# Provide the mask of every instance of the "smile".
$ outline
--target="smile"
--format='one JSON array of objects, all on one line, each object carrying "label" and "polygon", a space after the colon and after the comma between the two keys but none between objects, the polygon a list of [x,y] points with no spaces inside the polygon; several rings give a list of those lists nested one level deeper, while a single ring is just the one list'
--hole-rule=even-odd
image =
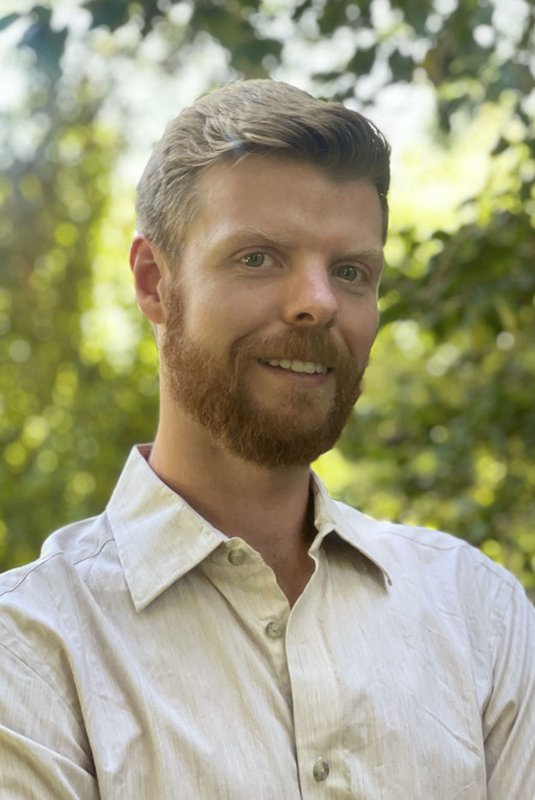
[{"label": "smile", "polygon": [[280,360],[276,359],[260,359],[261,363],[298,373],[315,374],[325,374],[328,372],[328,368],[324,365],[318,363],[305,361],[284,359]]}]

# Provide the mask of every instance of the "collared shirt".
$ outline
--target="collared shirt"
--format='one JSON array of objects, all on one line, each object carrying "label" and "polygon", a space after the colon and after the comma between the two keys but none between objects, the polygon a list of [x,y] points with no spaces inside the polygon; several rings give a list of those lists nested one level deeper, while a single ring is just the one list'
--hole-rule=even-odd
[{"label": "collared shirt", "polygon": [[48,538],[39,561],[0,578],[0,797],[12,800],[177,800],[359,800],[533,800],[535,796],[535,614],[515,578],[468,545],[446,534],[376,521],[330,498],[317,478],[315,482],[316,535],[308,551],[316,566],[310,581],[292,609],[261,556],[240,538],[229,538],[209,524],[153,474],[140,449],[133,450],[106,511],[101,516],[69,526]]}]

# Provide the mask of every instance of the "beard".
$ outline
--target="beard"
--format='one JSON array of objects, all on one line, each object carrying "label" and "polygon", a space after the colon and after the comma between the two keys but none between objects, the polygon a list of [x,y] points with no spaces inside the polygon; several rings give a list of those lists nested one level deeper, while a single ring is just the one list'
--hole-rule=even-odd
[{"label": "beard", "polygon": [[[179,287],[174,287],[168,298],[167,317],[161,345],[161,366],[172,399],[209,433],[214,441],[242,460],[269,468],[308,465],[320,455],[334,446],[360,394],[363,375],[367,364],[359,368],[346,346],[334,342],[328,330],[295,329],[265,338],[251,336],[237,340],[230,349],[227,361],[209,352],[185,332],[184,305]],[[290,384],[282,391],[275,409],[264,406],[252,397],[246,386],[247,373],[255,362],[274,358],[307,361],[327,365],[334,370],[335,388],[327,409],[325,392],[314,387],[301,387]]]}]

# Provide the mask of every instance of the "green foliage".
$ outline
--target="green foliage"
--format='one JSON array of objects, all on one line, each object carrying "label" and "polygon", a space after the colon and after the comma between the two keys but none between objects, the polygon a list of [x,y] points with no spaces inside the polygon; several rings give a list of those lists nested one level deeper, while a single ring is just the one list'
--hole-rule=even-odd
[{"label": "green foliage", "polygon": [[[26,60],[30,86],[27,103],[7,113],[0,153],[7,167],[1,180],[0,397],[0,565],[3,569],[34,557],[42,538],[55,526],[102,510],[131,444],[152,438],[157,412],[157,364],[150,331],[142,323],[125,281],[128,240],[133,224],[133,187],[117,184],[116,164],[130,134],[119,79],[110,71],[105,79],[93,80],[91,55],[98,54],[108,65],[142,60],[144,43],[158,41],[160,75],[175,73],[177,95],[188,63],[205,42],[221,43],[229,69],[217,79],[265,76],[286,62],[288,37],[311,49],[343,34],[352,46],[333,53],[329,64],[311,62],[310,79],[317,93],[369,106],[382,86],[413,84],[432,88],[437,112],[436,146],[454,159],[452,148],[491,103],[505,110],[489,155],[486,180],[446,223],[426,208],[423,218],[407,219],[408,194],[394,205],[389,261],[381,297],[382,329],[369,372],[366,391],[339,447],[317,465],[333,490],[370,513],[450,530],[472,541],[518,574],[528,588],[535,588],[535,466],[535,413],[533,409],[535,306],[533,219],[535,215],[533,184],[535,147],[528,95],[533,84],[529,55],[533,46],[532,10],[526,3],[513,31],[504,26],[499,4],[475,2],[430,4],[421,0],[353,3],[336,0],[255,0],[156,2],[85,0],[86,32],[55,15],[53,2],[41,2],[25,15],[6,8],[0,27],[2,37],[17,29],[19,57]],[[432,177],[437,195],[447,190],[447,177]],[[113,124],[102,112],[112,98],[117,113]],[[86,53],[85,59],[72,59],[77,47]],[[30,131],[32,147],[21,147]]]}]

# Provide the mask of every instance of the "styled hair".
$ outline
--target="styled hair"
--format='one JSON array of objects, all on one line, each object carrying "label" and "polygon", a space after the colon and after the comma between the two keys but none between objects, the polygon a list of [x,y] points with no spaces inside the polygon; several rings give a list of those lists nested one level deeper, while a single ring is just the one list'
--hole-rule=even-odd
[{"label": "styled hair", "polygon": [[383,236],[386,237],[388,218],[387,196],[390,179],[390,148],[384,136],[368,118],[338,103],[319,100],[305,92],[285,83],[264,79],[237,81],[199,99],[190,107],[183,110],[167,127],[162,138],[155,146],[137,187],[137,228],[167,257],[178,258],[186,229],[196,213],[196,185],[199,174],[222,159],[240,159],[252,153],[282,155],[313,164],[336,180],[367,179],[377,190],[383,215]]}]

